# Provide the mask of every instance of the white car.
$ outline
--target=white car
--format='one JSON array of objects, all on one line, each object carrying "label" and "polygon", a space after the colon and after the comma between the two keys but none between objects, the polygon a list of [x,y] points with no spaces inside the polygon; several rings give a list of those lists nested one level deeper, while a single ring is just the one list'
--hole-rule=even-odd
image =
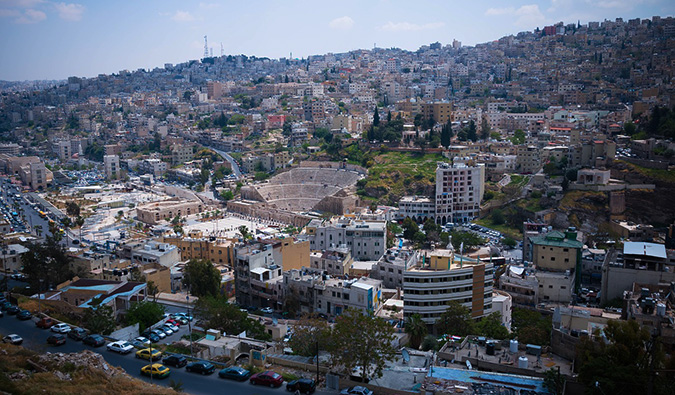
[{"label": "white car", "polygon": [[266,307],[261,309],[261,312],[270,314],[274,312],[274,310],[270,307]]},{"label": "white car", "polygon": [[71,327],[67,324],[63,323],[59,323],[59,324],[54,325],[51,327],[51,331],[53,332],[60,333],[67,333],[71,331]]},{"label": "white car", "polygon": [[148,347],[151,345],[151,341],[145,337],[141,337],[143,336],[133,339],[139,342]]},{"label": "white car", "polygon": [[9,335],[8,335],[3,338],[3,342],[8,343],[15,345],[18,345],[22,344],[23,340],[19,335],[15,334],[11,334]]},{"label": "white car", "polygon": [[133,345],[128,342],[124,341],[118,341],[107,344],[107,350],[117,352],[121,354],[125,354],[129,353],[134,349]]}]

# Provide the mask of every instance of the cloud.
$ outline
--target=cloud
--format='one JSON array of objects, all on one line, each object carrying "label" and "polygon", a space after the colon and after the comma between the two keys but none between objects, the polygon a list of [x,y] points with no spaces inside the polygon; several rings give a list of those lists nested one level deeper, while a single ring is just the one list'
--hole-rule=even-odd
[{"label": "cloud", "polygon": [[37,23],[41,21],[46,19],[47,17],[45,13],[41,11],[33,9],[26,9],[21,16],[15,19],[15,23],[22,24],[30,24]]},{"label": "cloud", "polygon": [[380,27],[381,30],[394,32],[401,31],[416,31],[437,29],[446,25],[442,22],[435,22],[423,24],[418,24],[407,22],[399,22],[395,23],[390,21]]},{"label": "cloud", "polygon": [[206,3],[203,2],[199,3],[199,8],[204,9],[215,9],[220,7],[221,5],[222,4],[214,3]]},{"label": "cloud", "polygon": [[343,17],[336,18],[329,22],[329,27],[333,29],[343,30],[347,30],[352,28],[354,26],[355,22],[351,17],[347,16],[343,16]]},{"label": "cloud", "polygon": [[515,8],[511,7],[506,7],[508,8],[489,8],[485,13],[485,15],[490,16],[506,15],[510,15],[514,13],[515,12]]},{"label": "cloud", "polygon": [[55,7],[58,13],[60,18],[67,21],[80,21],[85,10],[85,8],[82,4],[71,3],[67,4],[62,2],[60,3],[54,3],[54,7]]},{"label": "cloud", "polygon": [[513,7],[499,8],[490,8],[486,10],[485,15],[488,16],[506,16],[515,19],[513,24],[522,28],[529,28],[540,25],[546,22],[546,18],[539,8],[539,6],[535,4],[524,5],[517,9]]},{"label": "cloud", "polygon": [[178,10],[175,13],[171,18],[173,20],[179,22],[191,22],[195,20],[196,19],[190,12]]}]

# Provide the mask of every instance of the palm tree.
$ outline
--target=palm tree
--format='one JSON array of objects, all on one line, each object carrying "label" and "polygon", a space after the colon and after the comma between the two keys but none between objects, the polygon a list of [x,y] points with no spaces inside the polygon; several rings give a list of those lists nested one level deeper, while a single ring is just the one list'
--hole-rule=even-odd
[{"label": "palm tree", "polygon": [[405,332],[409,334],[410,338],[410,344],[413,349],[418,349],[423,339],[427,333],[427,326],[425,322],[421,318],[420,314],[414,314],[407,319],[405,323]]}]

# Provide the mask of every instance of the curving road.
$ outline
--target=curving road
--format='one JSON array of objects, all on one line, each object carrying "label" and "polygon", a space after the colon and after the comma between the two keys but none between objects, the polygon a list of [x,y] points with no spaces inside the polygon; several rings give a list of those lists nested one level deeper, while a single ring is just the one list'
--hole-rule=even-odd
[{"label": "curving road", "polygon": [[225,158],[231,165],[233,173],[236,177],[237,179],[241,179],[242,178],[242,174],[237,163],[227,152],[211,147],[207,147]]},{"label": "curving road", "polygon": [[[84,349],[100,353],[109,364],[120,367],[134,377],[150,382],[149,378],[139,374],[141,367],[147,365],[147,361],[135,358],[133,353],[122,355],[106,350],[105,346],[94,348],[85,345],[72,339],[68,338],[66,344],[61,346],[47,346],[46,339],[52,331],[37,328],[33,320],[23,321],[18,320],[15,316],[6,315],[0,319],[0,333],[3,337],[8,334],[16,333],[24,339],[23,346],[38,352],[61,352],[65,353],[78,352]],[[160,380],[154,378],[153,383],[168,386],[170,381],[182,382],[184,391],[190,394],[220,394],[225,393],[233,395],[268,394],[275,394],[280,395],[286,393],[285,383],[279,388],[270,388],[254,386],[248,383],[222,379],[218,377],[217,372],[207,376],[186,372],[184,368],[170,367],[171,371],[169,378]],[[328,394],[332,392],[317,391],[316,394]],[[171,336],[177,339],[177,335]]]}]

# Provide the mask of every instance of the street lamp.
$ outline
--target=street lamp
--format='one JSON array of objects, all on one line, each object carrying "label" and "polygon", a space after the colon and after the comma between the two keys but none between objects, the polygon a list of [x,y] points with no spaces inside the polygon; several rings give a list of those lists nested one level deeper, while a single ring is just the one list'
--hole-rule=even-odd
[{"label": "street lamp", "polygon": [[189,295],[186,295],[186,300],[188,317],[185,318],[188,320],[189,337],[190,341],[190,355],[192,358],[193,354],[193,342],[191,330],[191,322],[189,318],[190,316],[190,312]]}]

